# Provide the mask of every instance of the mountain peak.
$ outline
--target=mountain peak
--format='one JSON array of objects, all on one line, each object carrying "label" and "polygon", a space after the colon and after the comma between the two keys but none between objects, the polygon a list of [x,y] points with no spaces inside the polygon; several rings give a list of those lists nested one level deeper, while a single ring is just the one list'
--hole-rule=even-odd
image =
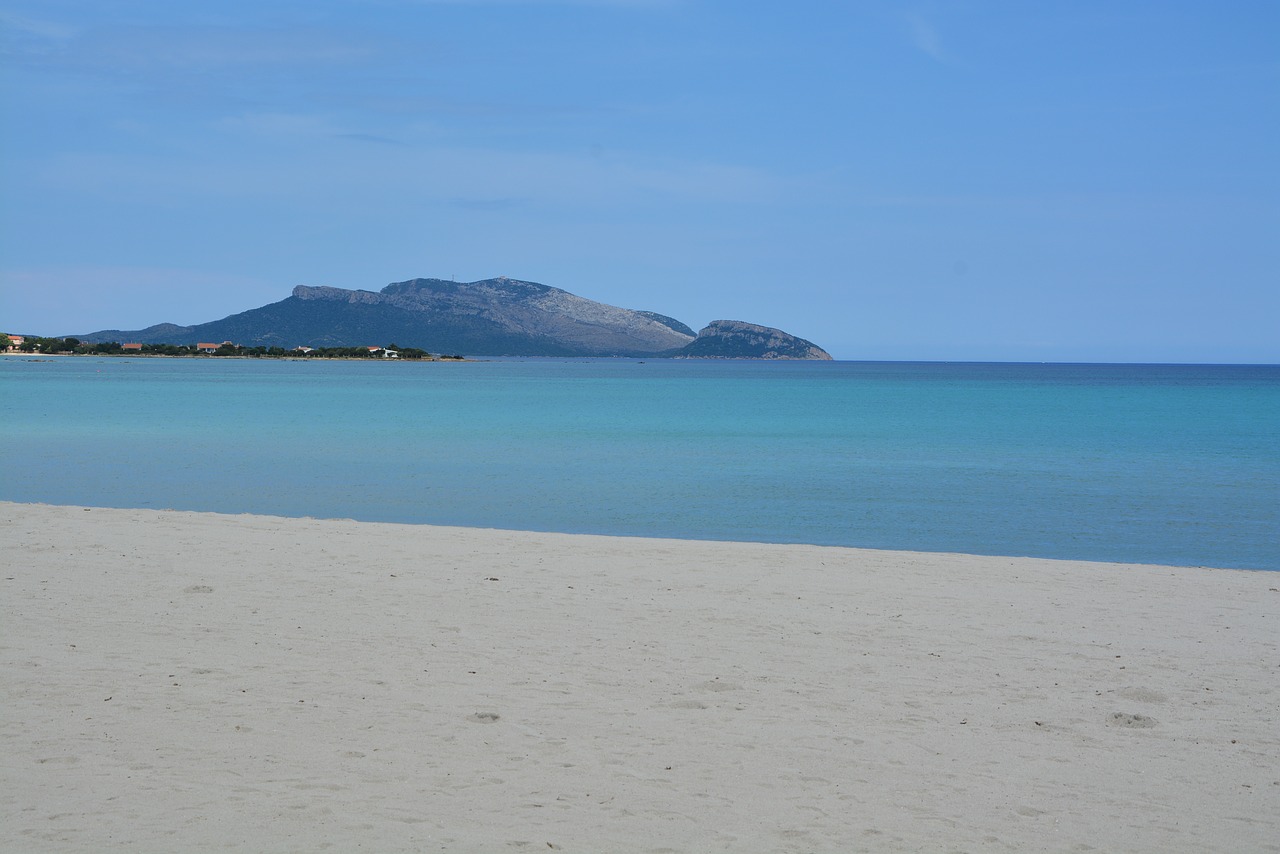
[{"label": "mountain peak", "polygon": [[319,300],[355,303],[374,304],[380,302],[380,295],[374,292],[361,290],[351,290],[328,286],[311,286],[299,285],[293,289],[292,296],[301,300]]}]

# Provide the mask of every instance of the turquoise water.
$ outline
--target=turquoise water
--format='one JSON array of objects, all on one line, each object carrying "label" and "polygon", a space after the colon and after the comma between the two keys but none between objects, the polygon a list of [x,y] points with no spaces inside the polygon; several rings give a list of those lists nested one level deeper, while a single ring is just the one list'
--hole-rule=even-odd
[{"label": "turquoise water", "polygon": [[1280,569],[1280,367],[546,360],[445,363],[316,362],[192,359],[56,358],[40,361],[0,358],[0,391],[4,398],[0,498],[11,501],[184,509],[668,537],[768,541],[1175,564]]}]

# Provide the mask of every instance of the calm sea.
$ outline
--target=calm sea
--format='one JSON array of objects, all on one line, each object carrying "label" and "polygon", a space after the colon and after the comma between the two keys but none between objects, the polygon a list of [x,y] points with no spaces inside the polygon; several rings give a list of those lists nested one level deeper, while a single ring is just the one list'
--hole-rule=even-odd
[{"label": "calm sea", "polygon": [[509,360],[466,363],[305,362],[264,360],[6,357],[1,360],[0,498],[9,501],[182,509],[628,535],[783,542],[1280,570],[1280,367],[580,360]]}]

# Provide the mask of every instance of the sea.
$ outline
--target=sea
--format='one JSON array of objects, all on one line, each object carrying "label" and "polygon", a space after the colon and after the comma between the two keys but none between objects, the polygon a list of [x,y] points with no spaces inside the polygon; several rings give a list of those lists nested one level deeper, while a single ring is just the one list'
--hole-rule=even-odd
[{"label": "sea", "polygon": [[1198,566],[1280,570],[1280,366],[731,361],[614,359],[502,359],[461,362],[319,361],[261,359],[8,356],[0,359],[0,500],[108,507],[158,508],[649,537],[772,542]]}]

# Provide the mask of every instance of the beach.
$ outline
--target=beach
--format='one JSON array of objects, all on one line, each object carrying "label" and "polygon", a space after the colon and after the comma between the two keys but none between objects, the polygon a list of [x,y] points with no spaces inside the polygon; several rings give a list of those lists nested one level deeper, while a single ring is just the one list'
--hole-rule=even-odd
[{"label": "beach", "polygon": [[455,851],[702,852],[993,851],[1280,852],[1280,573],[818,547],[589,536],[278,517],[0,503],[1,582],[0,851]]}]

